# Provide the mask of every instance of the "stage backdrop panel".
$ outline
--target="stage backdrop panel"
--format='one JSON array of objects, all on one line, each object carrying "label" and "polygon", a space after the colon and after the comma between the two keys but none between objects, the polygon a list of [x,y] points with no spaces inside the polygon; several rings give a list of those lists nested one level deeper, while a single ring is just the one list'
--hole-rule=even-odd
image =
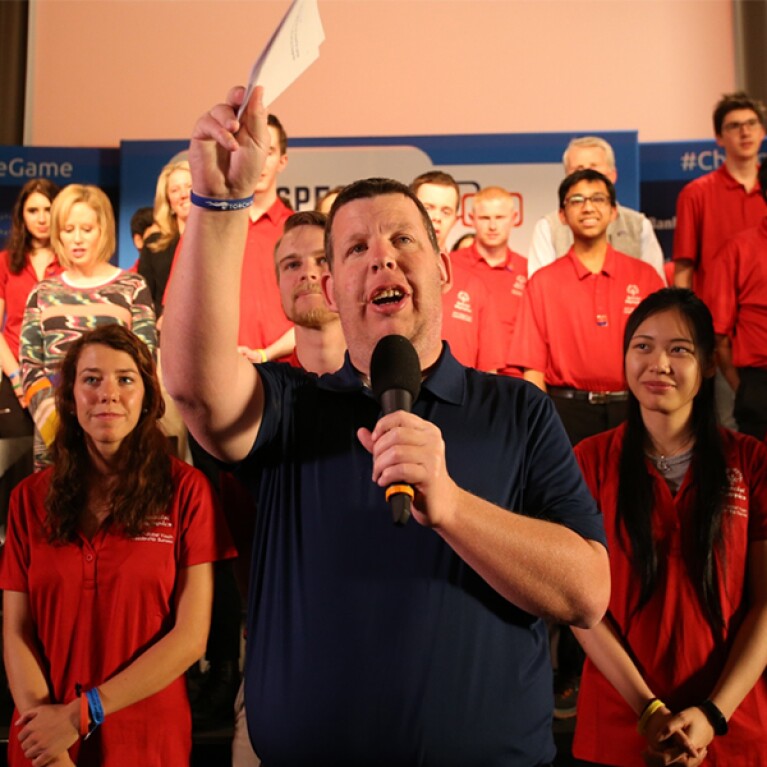
[{"label": "stage backdrop panel", "polygon": [[[639,149],[636,132],[579,131],[566,133],[372,137],[360,138],[296,138],[289,141],[289,163],[279,178],[279,192],[295,210],[310,209],[327,189],[361,178],[376,176],[392,177],[408,184],[415,176],[436,168],[451,173],[460,184],[462,199],[461,217],[451,233],[450,245],[464,232],[473,229],[470,217],[470,197],[480,188],[492,185],[502,186],[513,194],[517,210],[517,220],[510,238],[510,246],[526,256],[536,220],[557,207],[557,188],[564,175],[561,159],[565,147],[573,136],[600,135],[614,146],[619,173],[617,186],[619,201],[628,207],[637,208],[639,196]],[[186,143],[178,141],[129,142],[121,143],[121,221],[119,235],[120,263],[125,267],[135,262],[135,251],[130,238],[129,219],[137,207],[152,204],[157,176],[164,165],[185,148]]]},{"label": "stage backdrop panel", "polygon": [[33,178],[44,177],[63,187],[71,183],[92,184],[100,186],[109,196],[118,215],[118,207],[119,149],[0,146],[0,247],[4,247],[11,225],[10,215],[15,201],[22,186]]}]

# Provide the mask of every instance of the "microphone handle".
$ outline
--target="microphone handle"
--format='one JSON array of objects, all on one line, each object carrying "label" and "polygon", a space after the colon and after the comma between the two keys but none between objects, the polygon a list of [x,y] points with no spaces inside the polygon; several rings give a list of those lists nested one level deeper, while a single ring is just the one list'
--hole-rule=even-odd
[{"label": "microphone handle", "polygon": [[[394,524],[398,526],[405,526],[411,514],[411,500],[415,494],[412,487],[404,483],[397,483],[387,487],[386,497],[390,504]],[[384,415],[400,410],[410,413],[413,399],[409,391],[402,389],[391,389],[381,393],[381,404]]]},{"label": "microphone handle", "polygon": [[402,410],[406,412],[411,412],[413,398],[408,390],[395,388],[384,391],[381,395],[381,407],[385,416],[398,410]]},{"label": "microphone handle", "polygon": [[398,492],[391,495],[389,501],[392,515],[393,523],[398,526],[404,526],[410,518],[411,512],[411,498],[408,493]]}]

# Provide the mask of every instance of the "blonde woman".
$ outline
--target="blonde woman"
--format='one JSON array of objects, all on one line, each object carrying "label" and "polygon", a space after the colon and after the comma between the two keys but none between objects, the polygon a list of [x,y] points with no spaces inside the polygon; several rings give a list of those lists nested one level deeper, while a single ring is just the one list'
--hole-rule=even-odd
[{"label": "blonde woman", "polygon": [[96,186],[70,185],[57,196],[51,210],[51,243],[64,271],[57,277],[41,281],[29,295],[22,324],[20,358],[25,399],[35,422],[35,469],[43,468],[47,463],[46,452],[55,435],[57,420],[54,402],[54,388],[59,367],[70,345],[86,332],[102,324],[115,323],[128,327],[153,351],[156,345],[155,319],[150,294],[143,277],[120,269],[109,262],[115,251],[115,225],[112,207],[105,193]]},{"label": "blonde woman", "polygon": [[190,207],[191,175],[188,160],[178,160],[167,164],[162,170],[157,181],[154,206],[154,219],[160,231],[150,236],[142,249],[139,260],[138,271],[146,281],[151,293],[157,317],[161,317],[163,296],[175,254],[183,234]]}]

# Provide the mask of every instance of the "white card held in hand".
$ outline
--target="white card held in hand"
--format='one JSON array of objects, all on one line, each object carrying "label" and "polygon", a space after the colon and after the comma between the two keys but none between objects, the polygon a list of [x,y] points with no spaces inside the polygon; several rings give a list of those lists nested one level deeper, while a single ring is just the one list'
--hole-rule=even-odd
[{"label": "white card held in hand", "polygon": [[324,40],[324,33],[316,0],[293,0],[292,4],[253,66],[250,74],[246,95],[238,114],[239,118],[256,85],[262,85],[264,89],[264,105],[268,106],[302,74],[319,56],[319,46]]}]

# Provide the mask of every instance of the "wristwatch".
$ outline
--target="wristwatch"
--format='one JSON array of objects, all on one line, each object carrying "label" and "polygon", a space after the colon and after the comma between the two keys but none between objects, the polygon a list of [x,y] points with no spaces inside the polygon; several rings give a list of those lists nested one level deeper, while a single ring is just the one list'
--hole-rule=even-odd
[{"label": "wristwatch", "polygon": [[719,736],[726,735],[729,729],[727,721],[720,709],[709,699],[698,705],[705,715],[713,728],[716,735]]}]

